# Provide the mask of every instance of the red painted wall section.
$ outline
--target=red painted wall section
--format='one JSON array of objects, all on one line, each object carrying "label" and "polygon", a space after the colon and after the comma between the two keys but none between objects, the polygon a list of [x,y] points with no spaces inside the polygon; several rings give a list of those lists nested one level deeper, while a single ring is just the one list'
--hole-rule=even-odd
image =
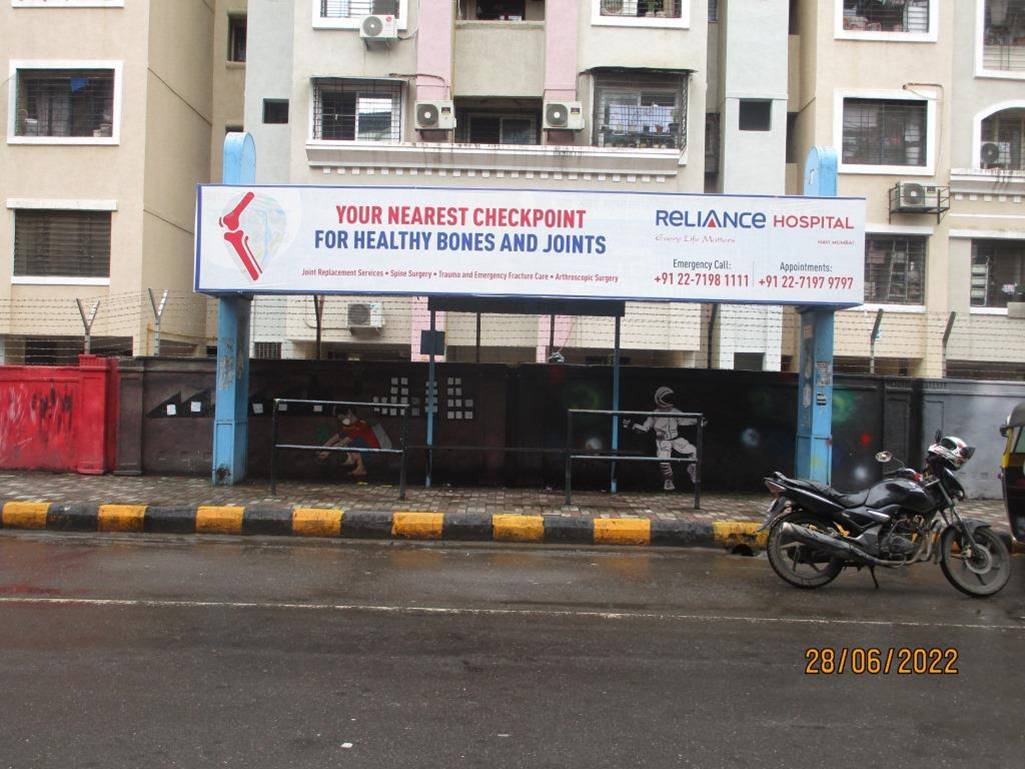
[{"label": "red painted wall section", "polygon": [[116,439],[118,372],[116,360],[82,355],[78,367],[52,367],[30,366],[0,367],[0,468],[71,471],[87,474],[101,474],[112,468]]}]

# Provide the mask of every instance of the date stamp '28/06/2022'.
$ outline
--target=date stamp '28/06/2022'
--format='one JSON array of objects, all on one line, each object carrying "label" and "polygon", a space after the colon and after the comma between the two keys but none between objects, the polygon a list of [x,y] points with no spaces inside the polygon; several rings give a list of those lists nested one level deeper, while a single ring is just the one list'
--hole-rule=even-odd
[{"label": "date stamp '28/06/2022'", "polygon": [[884,675],[892,673],[900,675],[956,675],[960,672],[957,667],[959,652],[955,647],[810,647],[805,650],[805,663],[804,673],[808,675],[838,675],[847,673],[857,675]]}]

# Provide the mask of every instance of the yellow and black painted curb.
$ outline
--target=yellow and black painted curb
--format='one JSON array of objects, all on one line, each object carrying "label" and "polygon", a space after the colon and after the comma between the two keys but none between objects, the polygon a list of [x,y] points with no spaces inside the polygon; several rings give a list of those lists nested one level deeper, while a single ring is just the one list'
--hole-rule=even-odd
[{"label": "yellow and black painted curb", "polygon": [[757,550],[765,546],[765,532],[757,532],[760,522],[742,520],[717,522],[651,519],[638,517],[609,518],[581,516],[383,511],[253,505],[242,506],[220,505],[178,506],[106,504],[66,504],[47,502],[8,501],[0,506],[0,529],[90,532],[254,535],[409,540],[483,541],[628,546],[708,547]]}]

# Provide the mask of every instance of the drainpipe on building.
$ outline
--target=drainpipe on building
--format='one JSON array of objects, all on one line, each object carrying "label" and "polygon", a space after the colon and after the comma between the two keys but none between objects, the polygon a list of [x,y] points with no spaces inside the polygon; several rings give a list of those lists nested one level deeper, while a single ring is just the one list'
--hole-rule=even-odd
[{"label": "drainpipe on building", "polygon": [[947,348],[956,318],[957,312],[950,312],[942,339],[941,372],[941,378],[947,378]]},{"label": "drainpipe on building", "polygon": [[881,323],[883,318],[884,313],[884,309],[878,309],[875,321],[870,338],[870,350],[869,373],[875,375],[875,346],[880,334]]}]

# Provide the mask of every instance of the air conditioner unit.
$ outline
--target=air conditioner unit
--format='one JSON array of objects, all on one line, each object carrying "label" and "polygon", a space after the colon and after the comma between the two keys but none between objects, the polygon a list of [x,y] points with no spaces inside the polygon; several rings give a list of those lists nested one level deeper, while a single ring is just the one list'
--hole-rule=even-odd
[{"label": "air conditioner unit", "polygon": [[900,182],[897,188],[897,210],[907,212],[936,210],[939,204],[939,188],[935,185],[926,185],[916,182]]},{"label": "air conditioner unit", "polygon": [[449,100],[442,100],[438,101],[418,101],[415,106],[415,126],[417,130],[453,130],[456,126],[456,121],[453,102]]},{"label": "air conditioner unit", "polygon": [[360,22],[360,37],[366,42],[382,41],[387,42],[398,38],[398,18],[394,15],[367,15]]},{"label": "air conditioner unit", "polygon": [[1006,168],[1010,166],[1011,162],[1011,143],[1007,142],[983,142],[981,146],[980,159],[983,168],[1002,167]]},{"label": "air conditioner unit", "polygon": [[582,130],[584,126],[584,117],[581,102],[547,102],[544,104],[543,115],[544,119],[543,126],[545,130]]},{"label": "air conditioner unit", "polygon": [[384,327],[383,303],[379,302],[350,303],[347,307],[347,326],[351,329],[380,329]]}]

